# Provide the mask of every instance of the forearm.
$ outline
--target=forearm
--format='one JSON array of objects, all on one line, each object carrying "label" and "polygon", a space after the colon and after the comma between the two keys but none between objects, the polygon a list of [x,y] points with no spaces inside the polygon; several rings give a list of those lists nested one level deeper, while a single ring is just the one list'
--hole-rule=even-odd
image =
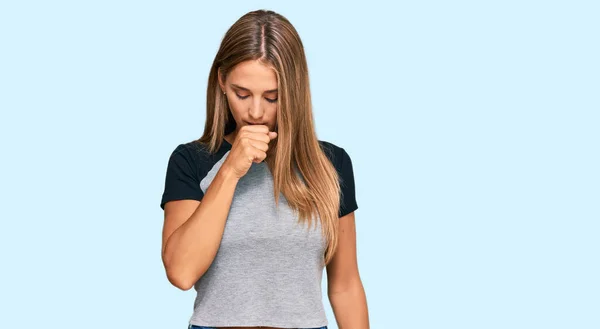
[{"label": "forearm", "polygon": [[207,189],[199,205],[189,219],[176,230],[172,234],[166,243],[164,254],[164,261],[167,272],[172,280],[178,282],[177,286],[185,290],[190,289],[197,280],[204,274],[211,264],[219,248],[236,187],[239,179],[233,176],[226,168],[222,167],[217,174]]},{"label": "forearm", "polygon": [[328,293],[329,300],[339,329],[369,329],[368,307],[367,306],[366,295],[362,284],[360,281],[347,290],[333,293]]}]

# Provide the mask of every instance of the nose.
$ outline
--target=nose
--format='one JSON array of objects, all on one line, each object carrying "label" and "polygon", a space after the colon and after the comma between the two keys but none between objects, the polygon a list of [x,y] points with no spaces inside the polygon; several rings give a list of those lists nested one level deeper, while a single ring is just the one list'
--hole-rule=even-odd
[{"label": "nose", "polygon": [[261,106],[261,101],[260,97],[256,97],[253,101],[249,110],[249,117],[254,121],[260,121],[264,113],[264,111]]}]

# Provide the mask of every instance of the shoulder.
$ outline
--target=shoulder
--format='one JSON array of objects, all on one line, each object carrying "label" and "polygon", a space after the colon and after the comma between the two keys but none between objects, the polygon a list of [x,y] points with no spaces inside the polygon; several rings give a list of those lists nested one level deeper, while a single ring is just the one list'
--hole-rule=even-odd
[{"label": "shoulder", "polygon": [[172,151],[168,161],[168,172],[182,172],[182,174],[193,176],[197,179],[209,168],[211,163],[213,162],[206,146],[195,140],[178,144]]},{"label": "shoulder", "polygon": [[349,160],[349,155],[343,147],[339,146],[334,143],[329,141],[319,140],[319,143],[324,152],[332,163],[333,163],[336,168],[340,169],[343,163]]},{"label": "shoulder", "polygon": [[193,167],[197,168],[201,168],[209,163],[214,162],[212,158],[215,156],[210,154],[207,146],[195,140],[187,142],[181,143],[176,146],[171,153],[170,157],[170,161],[183,162],[188,164]]},{"label": "shoulder", "polygon": [[332,161],[336,159],[337,156],[338,158],[340,153],[342,149],[342,148],[335,144],[329,141],[319,140],[319,143],[321,147],[325,153]]},{"label": "shoulder", "polygon": [[166,173],[164,189],[160,205],[164,210],[164,205],[169,201],[176,200],[191,199],[200,201],[203,196],[203,192],[200,187],[200,183],[208,167],[209,162],[207,148],[195,140],[177,145],[172,152],[169,158]]},{"label": "shoulder", "polygon": [[175,148],[172,152],[171,156],[177,155],[182,156],[186,158],[199,159],[208,155],[207,148],[202,144],[196,140],[187,142],[181,143],[175,147]]},{"label": "shoulder", "polygon": [[354,175],[352,162],[349,155],[344,148],[331,142],[318,140],[324,152],[328,157],[338,172],[340,183],[340,207],[338,215],[342,217],[355,210],[358,208],[356,200]]}]

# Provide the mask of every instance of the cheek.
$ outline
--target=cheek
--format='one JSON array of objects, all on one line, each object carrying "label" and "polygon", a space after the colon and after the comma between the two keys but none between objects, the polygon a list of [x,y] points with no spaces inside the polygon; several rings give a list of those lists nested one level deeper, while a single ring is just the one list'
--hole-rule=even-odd
[{"label": "cheek", "polygon": [[269,104],[267,108],[267,110],[269,117],[274,118],[276,118],[277,114],[278,106],[277,104]]},{"label": "cheek", "polygon": [[241,104],[239,100],[230,97],[228,100],[229,107],[234,117],[239,117],[239,115],[241,112],[243,108],[243,104]]}]

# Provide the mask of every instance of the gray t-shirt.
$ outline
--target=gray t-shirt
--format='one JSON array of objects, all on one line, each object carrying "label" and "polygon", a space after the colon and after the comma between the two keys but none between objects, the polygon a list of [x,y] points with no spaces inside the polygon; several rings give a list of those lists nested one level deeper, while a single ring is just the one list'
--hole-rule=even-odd
[{"label": "gray t-shirt", "polygon": [[[218,252],[208,270],[194,285],[197,294],[189,323],[198,326],[265,326],[289,328],[323,327],[328,325],[323,305],[321,284],[323,271],[322,261],[326,246],[321,234],[321,226],[317,220],[311,227],[300,225],[282,193],[278,209],[273,194],[273,177],[267,163],[253,163],[246,175],[239,180],[235,191]],[[224,139],[217,153],[210,154],[205,146],[195,141],[178,145],[170,157],[166,173],[165,188],[160,205],[162,209],[167,201],[187,199],[201,200],[208,187],[231,150],[231,144]],[[349,156],[344,149],[326,141],[318,141],[339,173],[341,188],[339,218],[357,209],[352,164]]]}]

